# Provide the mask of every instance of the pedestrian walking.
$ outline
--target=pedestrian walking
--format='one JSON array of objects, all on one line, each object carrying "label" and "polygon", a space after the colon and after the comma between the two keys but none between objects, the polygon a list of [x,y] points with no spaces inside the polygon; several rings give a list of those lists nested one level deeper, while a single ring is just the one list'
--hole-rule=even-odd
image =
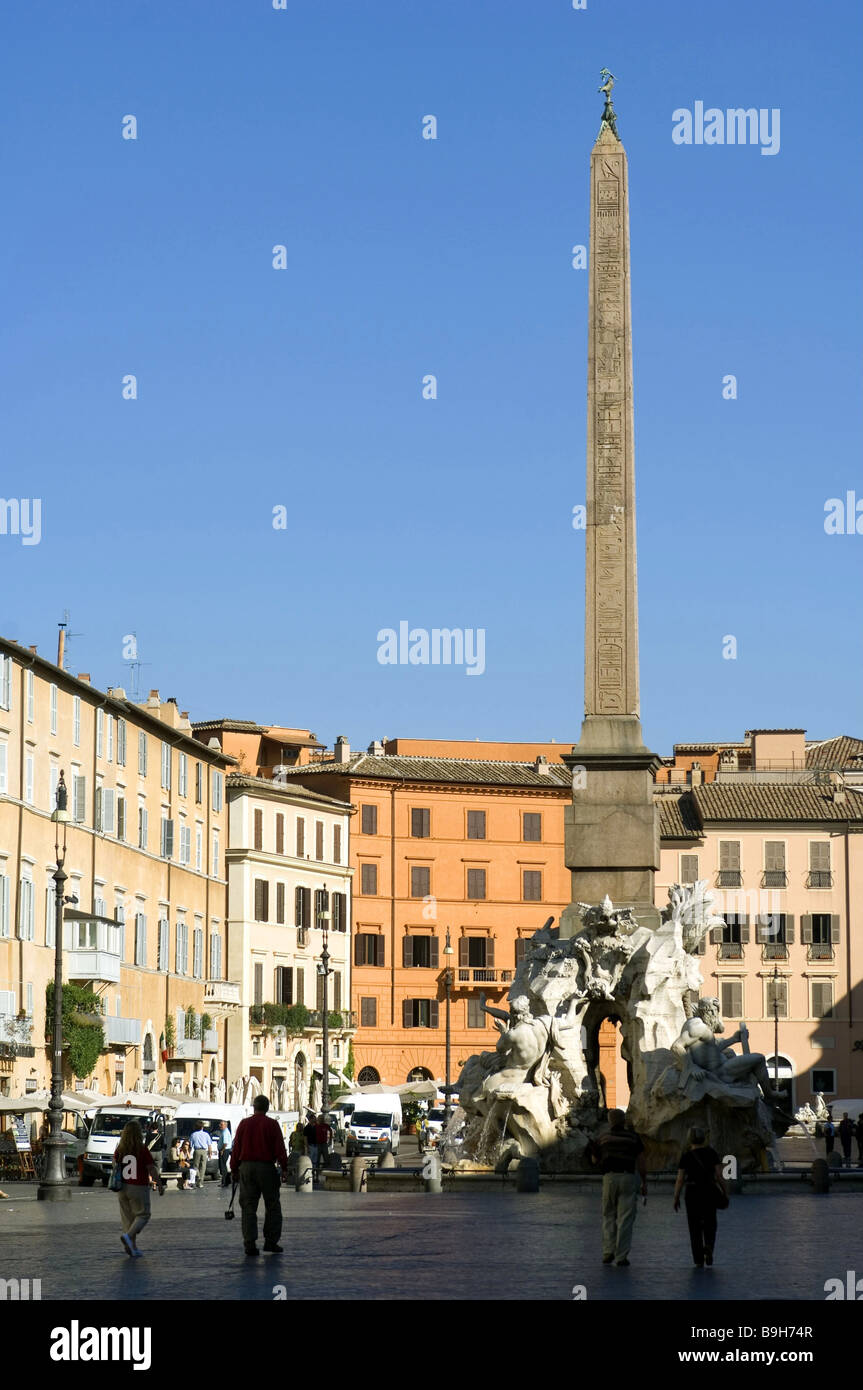
[{"label": "pedestrian walking", "polygon": [[684,1200],[693,1259],[696,1267],[712,1266],[716,1238],[718,1201],[727,1202],[727,1193],[722,1175],[721,1158],[713,1148],[707,1145],[706,1131],[694,1126],[688,1133],[688,1148],[680,1157],[673,1199],[674,1212],[679,1211],[681,1190],[684,1189]]},{"label": "pedestrian walking", "polygon": [[858,1166],[863,1167],[863,1109],[858,1116],[856,1128],[856,1133],[858,1152]]},{"label": "pedestrian walking", "polygon": [[828,1156],[834,1151],[835,1135],[835,1128],[831,1118],[828,1118],[823,1125],[823,1136],[825,1140],[825,1145],[826,1155]]},{"label": "pedestrian walking", "polygon": [[157,1187],[161,1196],[164,1192],[165,1185],[162,1179],[162,1171],[164,1159],[165,1143],[164,1131],[155,1117],[146,1123],[144,1130],[144,1141],[153,1158]]},{"label": "pedestrian walking", "polygon": [[299,1119],[294,1129],[291,1133],[289,1140],[289,1165],[291,1177],[296,1175],[298,1157],[307,1153],[307,1144],[302,1123]]},{"label": "pedestrian walking", "polygon": [[137,1245],[137,1236],[150,1219],[150,1183],[155,1184],[155,1168],[151,1152],[146,1146],[140,1124],[132,1120],[124,1126],[114,1156],[121,1219],[123,1229],[120,1239],[128,1256],[135,1258],[143,1256]]},{"label": "pedestrian walking", "polygon": [[838,1125],[838,1133],[843,1153],[844,1166],[851,1167],[852,1147],[852,1142],[855,1130],[854,1125],[849,1117],[848,1112],[843,1112],[843,1118]]},{"label": "pedestrian walking", "polygon": [[321,1113],[317,1118],[315,1129],[319,1167],[325,1167],[332,1141],[332,1129],[327,1122],[325,1115]]},{"label": "pedestrian walking", "polygon": [[315,1116],[311,1115],[303,1131],[306,1140],[307,1150],[312,1162],[313,1171],[317,1169],[318,1161],[317,1128],[317,1121]]},{"label": "pedestrian walking", "polygon": [[216,1137],[218,1145],[218,1157],[221,1186],[226,1187],[230,1185],[230,1179],[228,1167],[233,1138],[231,1128],[227,1121],[221,1119]]},{"label": "pedestrian walking", "polygon": [[196,1177],[196,1183],[200,1192],[202,1192],[210,1150],[211,1140],[210,1134],[201,1124],[190,1136],[190,1142],[192,1153],[192,1159]]},{"label": "pedestrian walking", "polygon": [[603,1176],[602,1195],[602,1225],[603,1263],[621,1267],[630,1265],[629,1256],[639,1190],[646,1200],[646,1160],[642,1141],[632,1130],[625,1127],[625,1113],[617,1108],[608,1112],[609,1129],[590,1145],[591,1160],[600,1165]]},{"label": "pedestrian walking", "polygon": [[282,1226],[278,1166],[283,1180],[287,1179],[287,1156],[281,1130],[277,1122],[266,1115],[270,1101],[260,1094],[253,1101],[254,1114],[240,1121],[233,1143],[230,1160],[231,1172],[234,1181],[239,1183],[243,1241],[246,1256],[255,1256],[260,1253],[257,1246],[258,1227],[257,1212],[259,1201],[263,1196],[265,1207],[263,1227],[264,1251],[282,1253],[279,1241]]}]

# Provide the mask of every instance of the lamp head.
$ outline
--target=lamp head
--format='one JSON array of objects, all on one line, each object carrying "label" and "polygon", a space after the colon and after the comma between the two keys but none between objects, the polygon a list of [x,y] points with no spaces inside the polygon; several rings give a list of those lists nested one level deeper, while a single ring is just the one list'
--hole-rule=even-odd
[{"label": "lamp head", "polygon": [[64,772],[61,769],[56,790],[56,804],[50,818],[52,822],[66,824],[70,822],[71,818],[67,810],[68,800],[68,790],[65,783]]}]

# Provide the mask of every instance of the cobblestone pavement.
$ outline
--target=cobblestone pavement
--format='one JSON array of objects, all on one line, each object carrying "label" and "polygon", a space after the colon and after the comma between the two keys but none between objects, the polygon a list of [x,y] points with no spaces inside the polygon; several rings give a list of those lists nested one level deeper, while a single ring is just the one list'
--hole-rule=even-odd
[{"label": "cobblestone pavement", "polygon": [[0,1278],[42,1279],[42,1299],[271,1300],[276,1285],[284,1285],[288,1299],[572,1299],[573,1285],[584,1285],[587,1299],[690,1300],[755,1299],[824,1300],[824,1281],[854,1271],[863,1278],[863,1192],[770,1192],[734,1197],[729,1211],[721,1213],[716,1266],[698,1271],[690,1264],[684,1213],[673,1214],[669,1185],[652,1188],[646,1209],[639,1205],[630,1269],[601,1266],[599,1238],[599,1187],[568,1185],[523,1196],[512,1190],[356,1195],[318,1191],[307,1197],[282,1189],[284,1255],[247,1259],[243,1254],[239,1220],[224,1221],[228,1193],[211,1181],[202,1193],[169,1191],[153,1198],[153,1219],[139,1239],[146,1258],[132,1262],[121,1250],[117,1198],[102,1188],[74,1189],[68,1203],[38,1203],[34,1191],[9,1184],[10,1200],[0,1202]]}]

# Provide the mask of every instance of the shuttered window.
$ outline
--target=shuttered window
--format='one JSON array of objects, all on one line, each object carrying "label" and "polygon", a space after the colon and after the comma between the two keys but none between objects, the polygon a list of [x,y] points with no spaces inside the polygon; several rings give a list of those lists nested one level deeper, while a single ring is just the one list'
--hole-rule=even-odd
[{"label": "shuttered window", "polygon": [[743,1016],[743,982],[739,980],[721,980],[720,985],[720,1003],[721,1015],[724,1020],[739,1021]]},{"label": "shuttered window", "polygon": [[138,738],[138,772],[140,776],[146,776],[148,763],[147,735],[143,731],[139,731]]},{"label": "shuttered window", "polygon": [[408,934],[403,939],[403,966],[409,968],[432,968],[437,969],[439,965],[439,944],[436,936],[421,934]]},{"label": "shuttered window", "polygon": [[181,752],[178,756],[178,794],[183,797],[187,796],[188,788],[188,755]]},{"label": "shuttered window", "polygon": [[298,886],[295,890],[295,926],[304,929],[309,927],[311,922],[311,889]]},{"label": "shuttered window", "polygon": [[161,787],[164,789],[170,789],[171,785],[171,750],[169,745],[163,741],[161,744]]},{"label": "shuttered window", "polygon": [[58,688],[53,682],[50,686],[49,703],[50,725],[50,731],[51,735],[56,735],[58,726]]},{"label": "shuttered window", "polygon": [[262,810],[254,810],[254,848],[257,850],[263,850],[263,814]]},{"label": "shuttered window", "polygon": [[173,858],[174,848],[174,823],[172,819],[162,818],[161,823],[161,842],[160,849],[162,857],[169,859]]},{"label": "shuttered window", "polygon": [[255,920],[265,922],[269,920],[269,885],[266,880],[254,879],[254,906]]},{"label": "shuttered window", "polygon": [[486,871],[483,869],[468,869],[467,874],[467,898],[470,900],[484,900],[486,897]]},{"label": "shuttered window", "polygon": [[8,875],[0,873],[0,940],[8,940],[10,933],[10,912],[11,890],[11,881]]},{"label": "shuttered window", "polygon": [[184,920],[178,919],[176,926],[176,973],[185,976],[188,972],[188,925]]},{"label": "shuttered window", "polygon": [[523,899],[526,901],[541,901],[542,897],[542,875],[541,871],[535,870],[523,870]]},{"label": "shuttered window", "polygon": [[528,943],[528,938],[522,937],[518,937],[515,943],[515,963],[516,967],[522,962],[525,957]]},{"label": "shuttered window", "polygon": [[303,818],[298,818],[296,825],[296,857],[302,858],[305,854],[305,850],[304,846],[305,840],[305,823]]},{"label": "shuttered window", "polygon": [[138,812],[138,849],[147,850],[148,828],[148,813],[145,807],[139,805]]},{"label": "shuttered window", "polygon": [[741,880],[740,863],[740,842],[724,840],[719,842],[719,886],[730,887],[740,886]]},{"label": "shuttered window", "polygon": [[280,855],[284,854],[284,845],[285,841],[284,832],[284,815],[281,813],[277,813],[275,819],[275,852]]},{"label": "shuttered window", "polygon": [[253,969],[253,1003],[260,1006],[263,1002],[263,971],[264,967],[262,962],[255,962]]},{"label": "shuttered window", "polygon": [[430,835],[430,810],[427,808],[412,808],[411,813],[411,837],[416,838],[428,838]]},{"label": "shuttered window", "polygon": [[276,920],[277,924],[284,924],[285,920],[285,884],[279,881],[276,885]]},{"label": "shuttered window", "polygon": [[74,818],[76,822],[83,823],[86,819],[86,777],[81,775],[73,775],[74,809]]},{"label": "shuttered window", "polygon": [[365,863],[361,867],[361,893],[367,895],[377,895],[377,865]]},{"label": "shuttered window", "polygon": [[422,866],[412,866],[410,873],[410,884],[411,898],[423,898],[430,895],[430,868]]},{"label": "shuttered window", "polygon": [[116,794],[114,789],[107,788],[102,791],[102,829],[105,834],[113,834],[115,827],[115,800]]},{"label": "shuttered window", "polygon": [[157,970],[165,972],[169,971],[170,945],[170,930],[168,918],[162,918],[158,920],[157,935]]},{"label": "shuttered window", "polygon": [[118,840],[125,841],[126,837],[126,797],[117,795],[117,829],[116,834]]},{"label": "shuttered window", "polygon": [[526,842],[537,842],[541,841],[542,835],[542,817],[540,813],[523,813],[523,840]]},{"label": "shuttered window", "polygon": [[201,979],[203,975],[203,930],[197,926],[193,932],[193,978]]},{"label": "shuttered window", "polygon": [[145,913],[137,912],[135,918],[135,965],[145,967],[147,963],[147,919]]},{"label": "shuttered window", "polygon": [[341,849],[342,839],[341,827],[336,824],[333,828],[333,862],[337,864],[341,863],[342,853]]},{"label": "shuttered window", "polygon": [[332,1008],[337,1013],[341,1012],[342,1006],[342,977],[340,971],[333,971],[332,982]]},{"label": "shuttered window", "polygon": [[305,1005],[304,968],[296,968],[296,1003]]},{"label": "shuttered window", "polygon": [[832,886],[830,843],[826,841],[814,841],[809,843],[809,878],[808,887],[813,888],[828,888]]},{"label": "shuttered window", "polygon": [[23,941],[34,941],[35,905],[35,893],[33,881],[28,878],[21,878],[19,885],[19,912],[18,931],[19,939]]},{"label": "shuttered window", "polygon": [[347,915],[347,895],[343,893],[334,893],[332,897],[332,929],[335,931],[346,932],[348,928]]},{"label": "shuttered window", "polygon": [[439,1008],[437,1000],[421,999],[404,999],[403,1004],[403,1026],[407,1028],[420,1027],[435,1028],[439,1027]]},{"label": "shuttered window", "polygon": [[766,841],[764,848],[765,853],[764,866],[764,887],[784,887],[786,883],[785,848],[785,843],[778,841]]},{"label": "shuttered window", "polygon": [[211,932],[210,941],[210,965],[209,978],[212,980],[221,980],[222,976],[222,942],[221,935],[217,932]]},{"label": "shuttered window", "polygon": [[694,884],[698,879],[698,854],[681,854],[680,859],[680,864],[681,884]]},{"label": "shuttered window", "polygon": [[470,1029],[484,1029],[487,1025],[487,1016],[484,1012],[480,999],[472,997],[467,999],[467,1027]]},{"label": "shuttered window", "polygon": [[329,929],[329,920],[323,921],[321,915],[329,912],[329,896],[326,890],[320,889],[315,891],[314,898],[314,920],[313,925],[319,928],[324,928]]},{"label": "shuttered window", "polygon": [[360,1002],[360,1027],[375,1027],[377,1023],[377,999],[373,997],[361,997]]},{"label": "shuttered window", "polygon": [[765,980],[765,1018],[772,1018],[777,1017],[785,1019],[788,1015],[788,985],[785,979]]},{"label": "shuttered window", "polygon": [[383,935],[379,933],[360,932],[354,936],[354,964],[358,966],[383,966],[385,962],[385,944]]},{"label": "shuttered window", "polygon": [[828,1018],[832,1016],[833,1004],[833,986],[832,981],[826,980],[811,980],[811,1016],[815,1019]]},{"label": "shuttered window", "polygon": [[485,811],[477,810],[469,810],[467,814],[467,838],[484,840],[486,837],[486,815]]},{"label": "shuttered window", "polygon": [[373,835],[377,834],[377,806],[364,803],[361,807],[361,833],[366,834]]},{"label": "shuttered window", "polygon": [[293,971],[291,967],[276,967],[274,982],[274,1002],[289,1005],[293,1005]]},{"label": "shuttered window", "polygon": [[117,762],[119,766],[126,766],[127,758],[127,723],[123,718],[117,718]]},{"label": "shuttered window", "polygon": [[195,767],[195,799],[196,803],[201,803],[203,798],[203,765],[199,760]]},{"label": "shuttered window", "polygon": [[315,856],[318,861],[324,860],[324,823],[320,821],[316,821],[315,826]]}]

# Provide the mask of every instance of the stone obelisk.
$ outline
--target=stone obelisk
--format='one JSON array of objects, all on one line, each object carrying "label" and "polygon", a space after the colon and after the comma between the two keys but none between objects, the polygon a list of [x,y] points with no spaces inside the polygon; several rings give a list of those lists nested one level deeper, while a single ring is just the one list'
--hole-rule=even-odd
[{"label": "stone obelisk", "polygon": [[638,639],[628,176],[626,154],[618,135],[611,95],[613,76],[603,69],[605,108],[590,162],[590,212],[585,667],[585,712],[580,741],[564,759],[573,772],[573,799],[566,813],[565,861],[572,874],[572,903],[561,916],[560,936],[570,936],[580,928],[577,902],[598,903],[608,894],[616,906],[629,906],[644,925],[655,925],[660,918],[654,906],[654,874],[659,865],[658,819],[653,801],[653,774],[661,761],[644,746],[639,713]]}]

